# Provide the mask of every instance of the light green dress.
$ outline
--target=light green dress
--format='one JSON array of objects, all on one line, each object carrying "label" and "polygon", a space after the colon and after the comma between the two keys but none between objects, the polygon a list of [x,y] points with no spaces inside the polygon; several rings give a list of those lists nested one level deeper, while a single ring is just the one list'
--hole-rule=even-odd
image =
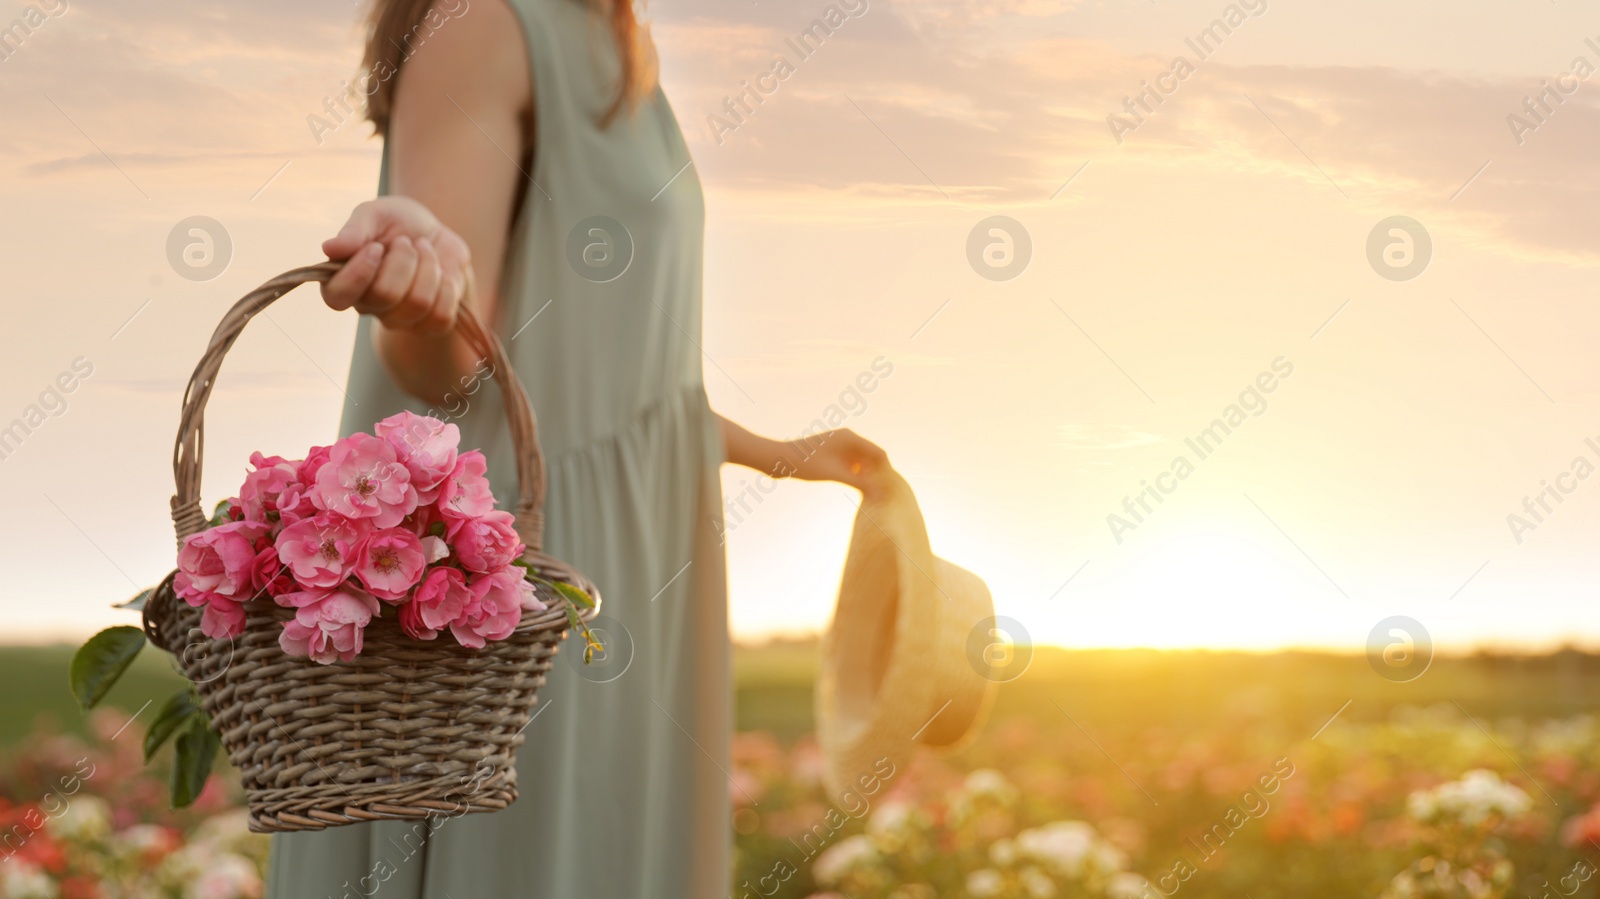
[{"label": "light green dress", "polygon": [[[584,669],[580,642],[568,639],[542,692],[518,759],[520,799],[505,811],[446,819],[421,847],[414,822],[381,822],[273,837],[268,896],[279,899],[380,895],[386,899],[507,899],[511,897],[626,899],[727,896],[731,845],[727,776],[731,689],[719,478],[723,446],[703,389],[701,352],[703,197],[678,124],[660,89],[605,130],[596,123],[613,90],[616,60],[604,21],[579,0],[514,0],[529,46],[537,115],[535,162],[508,250],[497,329],[534,404],[548,466],[546,550],[590,575],[604,596],[598,630],[608,647],[606,659]],[[490,462],[490,480],[504,509],[514,496],[515,474],[498,389],[488,383],[436,410],[400,394],[371,350],[371,320],[363,318],[358,333],[340,433],[362,430],[404,407],[453,419],[461,427],[463,447],[482,447]]]}]

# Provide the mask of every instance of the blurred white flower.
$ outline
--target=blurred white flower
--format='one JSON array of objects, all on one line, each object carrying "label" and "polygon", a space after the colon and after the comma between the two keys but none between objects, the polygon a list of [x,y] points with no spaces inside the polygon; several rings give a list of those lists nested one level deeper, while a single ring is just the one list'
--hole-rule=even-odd
[{"label": "blurred white flower", "polygon": [[989,849],[989,857],[994,864],[1003,867],[1008,867],[1016,861],[1017,855],[1015,844],[1011,840],[1002,838],[994,842]]},{"label": "blurred white flower", "polygon": [[114,850],[130,858],[160,857],[175,848],[180,838],[172,831],[165,827],[149,824],[136,824],[117,832],[113,837]]},{"label": "blurred white flower", "polygon": [[1049,865],[1074,878],[1082,877],[1086,863],[1098,839],[1097,834],[1089,824],[1079,821],[1059,821],[1037,828],[1026,830],[1018,834],[1015,839],[1017,849],[1020,855]]},{"label": "blurred white flower", "polygon": [[1091,860],[1100,871],[1119,871],[1127,864],[1127,855],[1113,844],[1098,838],[1091,853]]},{"label": "blurred white flower", "polygon": [[1494,815],[1506,818],[1518,817],[1531,807],[1531,799],[1525,791],[1503,780],[1492,771],[1477,769],[1467,773],[1459,780],[1438,785],[1432,789],[1412,793],[1407,800],[1408,813],[1417,820],[1426,822],[1439,818],[1448,818],[1469,827],[1478,825]]},{"label": "blurred white flower", "polygon": [[241,841],[260,840],[260,835],[249,831],[249,811],[241,808],[209,816],[196,829],[192,839],[230,847],[237,845]]},{"label": "blurred white flower", "polygon": [[51,831],[56,835],[69,840],[96,840],[108,835],[111,828],[111,810],[108,802],[100,797],[84,794],[72,798],[67,801],[65,810],[48,825]]},{"label": "blurred white flower", "polygon": [[1410,794],[1407,799],[1407,810],[1409,815],[1416,820],[1424,823],[1431,822],[1438,812],[1438,803],[1432,790],[1419,790]]},{"label": "blurred white flower", "polygon": [[1003,880],[1001,874],[997,871],[985,868],[969,873],[966,879],[966,889],[971,895],[980,899],[999,896],[1003,887]]},{"label": "blurred white flower", "polygon": [[968,797],[988,797],[1003,801],[1008,801],[1016,797],[1016,788],[999,772],[993,769],[978,769],[971,772],[964,781],[961,791]]},{"label": "blurred white flower", "polygon": [[212,858],[210,866],[188,886],[185,892],[185,899],[259,899],[262,893],[263,884],[254,863],[240,855],[229,853],[220,853]]},{"label": "blurred white flower", "polygon": [[913,809],[910,803],[902,801],[889,801],[879,805],[869,816],[866,830],[871,833],[893,834],[902,831],[909,822]]},{"label": "blurred white flower", "polygon": [[59,894],[53,881],[41,868],[26,860],[13,857],[0,863],[0,896],[4,899],[55,899]]},{"label": "blurred white flower", "polygon": [[1057,888],[1053,880],[1037,868],[1030,867],[1022,871],[1020,876],[1024,887],[1032,899],[1050,899],[1056,895]]},{"label": "blurred white flower", "polygon": [[838,883],[843,876],[858,866],[875,858],[877,854],[876,850],[870,838],[864,835],[853,835],[842,840],[819,854],[813,863],[812,870],[813,876],[818,882],[829,885]]},{"label": "blurred white flower", "polygon": [[1128,872],[1124,872],[1113,875],[1106,888],[1107,899],[1139,899],[1147,894],[1148,887],[1148,881],[1140,875]]}]

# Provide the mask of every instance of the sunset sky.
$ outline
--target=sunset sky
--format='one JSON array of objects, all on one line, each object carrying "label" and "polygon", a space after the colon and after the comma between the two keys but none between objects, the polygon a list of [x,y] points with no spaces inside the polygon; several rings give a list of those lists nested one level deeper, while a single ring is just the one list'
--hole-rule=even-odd
[{"label": "sunset sky", "polygon": [[[847,423],[883,445],[920,496],[935,551],[985,578],[999,608],[1041,642],[1073,646],[1321,647],[1358,652],[1381,618],[1413,616],[1445,647],[1599,645],[1600,331],[1600,8],[1563,2],[1279,3],[910,0],[838,3],[839,27],[807,58],[788,42],[829,6],[805,0],[667,0],[650,5],[663,79],[707,196],[705,376],[714,407],[762,434],[796,436],[881,356],[894,367]],[[320,259],[317,247],[375,187],[380,145],[353,119],[317,140],[307,122],[358,68],[360,11],[354,4],[60,0],[36,5],[38,26],[0,60],[0,256],[7,300],[0,426],[21,415],[80,356],[93,371],[0,466],[4,639],[71,639],[132,617],[107,609],[172,568],[170,454],[183,384],[223,310],[266,276]],[[235,489],[251,449],[295,455],[334,433],[356,320],[328,312],[309,288],[274,307],[231,352],[208,416],[207,504]],[[827,623],[855,508],[846,487],[784,482],[739,518],[728,543],[733,629],[738,638],[815,632]],[[195,214],[220,220],[232,237],[232,260],[217,279],[190,282],[168,265],[168,231]],[[1432,256],[1413,280],[1390,280],[1368,258],[1369,233],[1392,215],[1422,223]],[[973,228],[996,215],[1021,223],[1033,252],[1019,275],[996,281],[968,258]],[[729,131],[724,100],[771,72],[779,55],[790,64],[754,114]],[[1193,469],[1128,529],[1113,521],[1183,455]],[[1188,443],[1238,402],[1246,416],[1203,460]],[[1536,522],[1524,503],[1549,485],[1563,486]],[[754,484],[753,472],[724,469],[730,497]],[[1145,85],[1171,87],[1135,122]],[[1277,362],[1272,391],[1240,400]],[[0,25],[27,15],[27,4],[3,2]]]}]

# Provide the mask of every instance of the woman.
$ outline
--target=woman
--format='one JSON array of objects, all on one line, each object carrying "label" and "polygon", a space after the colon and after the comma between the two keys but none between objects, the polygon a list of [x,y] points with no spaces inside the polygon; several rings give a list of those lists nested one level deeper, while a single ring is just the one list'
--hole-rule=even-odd
[{"label": "woman", "polygon": [[555,0],[462,0],[430,10],[428,0],[377,0],[367,52],[368,116],[385,139],[379,199],[362,204],[323,250],[347,266],[322,289],[330,307],[362,311],[341,432],[349,435],[404,407],[456,421],[464,445],[484,448],[498,499],[511,498],[516,483],[504,417],[488,371],[450,328],[463,303],[496,328],[535,405],[549,472],[545,549],[587,573],[601,588],[611,653],[631,654],[627,664],[586,671],[570,648],[558,658],[519,756],[520,800],[504,812],[448,818],[431,834],[411,822],[381,822],[274,838],[269,895],[289,899],[367,895],[438,899],[715,897],[727,895],[730,844],[727,763],[731,697],[718,467],[725,460],[778,476],[841,481],[864,489],[885,458],[880,448],[846,430],[785,443],[758,437],[710,410],[704,391],[700,348],[703,206],[700,186],[672,111],[652,76],[653,53],[629,6]]}]

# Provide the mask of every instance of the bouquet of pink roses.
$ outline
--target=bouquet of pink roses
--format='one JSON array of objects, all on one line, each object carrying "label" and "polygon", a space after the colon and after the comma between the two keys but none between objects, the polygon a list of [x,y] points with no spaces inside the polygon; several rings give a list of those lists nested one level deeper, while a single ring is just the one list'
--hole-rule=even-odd
[{"label": "bouquet of pink roses", "polygon": [[374,434],[355,433],[296,461],[254,453],[239,495],[220,504],[210,527],[187,537],[179,553],[173,590],[190,605],[202,609],[201,630],[214,639],[236,638],[245,628],[244,602],[264,597],[296,611],[277,638],[285,653],[324,663],[353,660],[363,649],[363,629],[388,608],[411,638],[433,641],[446,629],[463,646],[476,648],[511,635],[525,611],[545,611],[526,568],[518,563],[525,548],[513,527],[513,514],[496,509],[480,451],[458,451],[459,428],[434,418],[402,412],[377,423]]}]

